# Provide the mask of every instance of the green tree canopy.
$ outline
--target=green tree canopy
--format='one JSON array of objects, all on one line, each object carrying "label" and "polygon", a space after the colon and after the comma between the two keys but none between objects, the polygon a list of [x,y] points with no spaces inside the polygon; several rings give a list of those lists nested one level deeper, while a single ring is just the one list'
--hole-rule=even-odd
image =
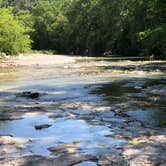
[{"label": "green tree canopy", "polygon": [[[0,3],[1,7],[6,7],[13,6],[13,13],[6,9],[0,9],[8,16],[5,18],[11,20],[6,23],[3,18],[1,20],[4,24],[0,23],[3,31],[3,26],[8,26],[8,31],[21,34],[26,38],[25,43],[29,42],[27,31],[31,31],[29,34],[33,42],[32,47],[39,50],[44,49],[48,50],[50,49],[58,51],[60,53],[68,53],[73,52],[76,54],[84,54],[87,49],[90,55],[104,54],[103,52],[111,50],[115,54],[136,56],[137,55],[154,55],[159,58],[166,58],[166,1],[164,0],[85,0],[19,0],[21,1],[13,0],[1,0]],[[4,40],[11,40],[12,36],[8,34],[9,38],[8,37]],[[8,50],[9,45],[2,46]],[[9,26],[12,22],[15,26]]]},{"label": "green tree canopy", "polygon": [[26,34],[26,29],[23,24],[22,22],[15,18],[13,14],[11,9],[1,8],[0,9],[0,52],[4,52],[8,54],[17,54],[21,52],[24,52],[30,49],[30,42],[31,44],[30,36]]}]

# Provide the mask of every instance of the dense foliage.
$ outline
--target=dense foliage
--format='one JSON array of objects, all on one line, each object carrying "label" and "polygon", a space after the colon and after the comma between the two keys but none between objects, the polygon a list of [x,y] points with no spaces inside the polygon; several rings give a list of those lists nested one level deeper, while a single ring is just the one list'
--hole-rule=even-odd
[{"label": "dense foliage", "polygon": [[22,21],[16,18],[15,18],[10,9],[0,8],[0,52],[3,52],[7,54],[17,54],[21,52],[25,52],[30,49],[30,42],[31,44],[30,36],[26,34],[27,30]]},{"label": "dense foliage", "polygon": [[[129,55],[133,56],[140,55],[153,55],[159,58],[166,58],[166,0],[88,0],[12,0],[0,0],[1,8],[0,15],[2,18],[2,11],[6,11],[7,15],[12,15],[9,11],[3,9],[12,6],[13,15],[13,19],[5,17],[7,23],[17,24],[6,28],[9,30],[23,35],[26,39],[20,39],[25,42],[25,47],[29,46],[27,39],[27,31],[33,41],[32,45],[33,49],[41,50],[55,50],[61,53],[68,53],[92,55],[100,55],[104,52],[111,50],[114,54]],[[1,51],[6,51],[4,48],[9,45],[3,46],[0,44]],[[0,22],[0,29],[4,29],[2,24]],[[21,25],[17,20],[21,20],[23,24]],[[6,50],[11,50],[11,47]],[[3,35],[0,42],[2,42]],[[5,33],[0,32],[1,34],[5,34]],[[3,37],[7,38],[9,37],[5,36]],[[24,50],[18,50],[19,52]]]}]

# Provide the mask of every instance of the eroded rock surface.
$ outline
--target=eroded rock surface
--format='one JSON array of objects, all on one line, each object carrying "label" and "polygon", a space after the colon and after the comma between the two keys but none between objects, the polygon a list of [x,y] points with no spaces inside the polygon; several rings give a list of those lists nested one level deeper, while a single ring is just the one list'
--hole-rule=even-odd
[{"label": "eroded rock surface", "polygon": [[11,165],[18,166],[71,166],[84,161],[91,160],[95,160],[95,158],[90,156],[82,155],[66,155],[59,157],[47,157],[34,155],[32,156],[27,156],[21,157],[14,159],[9,159],[0,163],[1,166],[7,166]]}]

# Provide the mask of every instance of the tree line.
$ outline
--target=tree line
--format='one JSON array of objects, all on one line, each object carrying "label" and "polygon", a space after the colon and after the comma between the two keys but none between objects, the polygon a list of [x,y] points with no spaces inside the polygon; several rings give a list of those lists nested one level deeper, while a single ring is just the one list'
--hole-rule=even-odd
[{"label": "tree line", "polygon": [[152,55],[158,58],[162,59],[166,58],[166,0],[86,0],[7,0],[0,0],[0,52],[4,52],[7,54],[17,54],[21,52],[25,52],[31,49],[38,50],[54,50],[59,53],[89,55],[101,55],[105,52],[109,51],[115,54],[131,56],[150,56]]}]

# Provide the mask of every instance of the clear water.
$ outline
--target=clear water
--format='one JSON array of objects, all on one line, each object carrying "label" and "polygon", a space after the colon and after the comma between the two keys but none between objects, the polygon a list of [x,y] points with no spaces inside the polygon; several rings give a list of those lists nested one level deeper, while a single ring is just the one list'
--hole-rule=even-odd
[{"label": "clear water", "polygon": [[83,162],[79,164],[73,165],[76,166],[96,166],[98,165],[94,162],[87,161]]},{"label": "clear water", "polygon": [[[65,103],[83,103],[88,102],[94,105],[117,104],[126,102],[131,112],[128,112],[134,117],[139,117],[138,109],[142,107],[139,102],[135,106],[128,104],[128,100],[132,101],[140,97],[143,101],[143,90],[150,79],[154,85],[165,84],[160,80],[165,80],[165,70],[163,62],[157,62],[157,68],[152,62],[144,61],[114,60],[107,58],[91,58],[87,59],[83,58],[82,59],[73,64],[68,64],[56,66],[46,66],[20,67],[6,68],[0,69],[0,111],[4,111],[5,109],[17,111],[17,107],[38,105],[43,106],[46,111],[55,112],[60,109],[58,105]],[[55,120],[48,118],[47,114],[43,112],[41,115],[25,116],[21,120],[5,121],[0,121],[0,134],[9,134],[19,138],[31,138],[35,140],[27,144],[24,153],[31,153],[36,154],[49,155],[50,153],[47,148],[63,144],[77,142],[79,147],[81,148],[80,153],[93,154],[97,155],[107,153],[114,146],[123,144],[125,140],[116,139],[107,136],[114,133],[113,132],[114,127],[110,128],[97,122],[83,120],[83,119],[68,117],[59,118]],[[29,90],[44,93],[40,98],[35,100],[17,97],[18,93]],[[160,119],[166,114],[162,111],[162,116],[160,116],[161,107],[157,105],[156,113],[150,118],[164,122]],[[40,124],[46,124],[44,123],[53,125],[51,127],[40,131],[35,130],[34,126]],[[141,119],[149,121],[149,116],[143,113]],[[163,103],[162,108],[166,106]],[[146,108],[151,112],[149,108]]]},{"label": "clear water", "polygon": [[[75,119],[69,119],[61,118],[55,121],[48,118],[44,115],[37,116],[27,116],[23,118],[25,119],[20,120],[8,121],[0,124],[0,133],[7,134],[11,134],[15,137],[24,139],[29,138],[33,140],[32,142],[27,144],[24,151],[42,155],[49,155],[50,153],[47,149],[52,146],[56,146],[62,144],[68,144],[76,142],[80,143],[77,146],[81,147],[80,153],[91,154],[95,154],[97,155],[108,152],[110,148],[125,142],[124,140],[116,140],[110,137],[110,138],[105,136],[112,133],[111,129],[105,126],[97,125],[93,125],[83,120]],[[53,125],[49,128],[41,130],[37,130],[33,127],[36,125],[40,125],[41,124],[49,124]]]}]

